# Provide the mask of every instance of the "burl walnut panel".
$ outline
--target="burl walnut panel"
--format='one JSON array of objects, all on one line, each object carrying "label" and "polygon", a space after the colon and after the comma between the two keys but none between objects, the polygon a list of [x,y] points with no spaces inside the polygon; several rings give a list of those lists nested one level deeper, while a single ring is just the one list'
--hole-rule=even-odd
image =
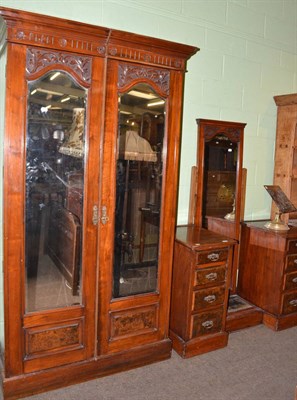
[{"label": "burl walnut panel", "polygon": [[111,339],[113,339],[129,335],[133,335],[143,333],[146,331],[153,331],[157,329],[157,307],[154,305],[146,309],[142,309],[138,310],[136,309],[128,311],[111,313]]}]

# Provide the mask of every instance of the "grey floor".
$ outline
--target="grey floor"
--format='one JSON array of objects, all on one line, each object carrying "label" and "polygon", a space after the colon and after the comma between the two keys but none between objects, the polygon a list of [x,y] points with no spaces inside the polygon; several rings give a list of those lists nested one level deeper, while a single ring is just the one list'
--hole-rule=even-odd
[{"label": "grey floor", "polygon": [[274,332],[262,325],[229,334],[229,345],[223,349],[212,352],[185,360],[181,358],[174,352],[171,359],[158,363],[58,390],[26,398],[28,400],[127,400],[213,400],[294,400],[295,388],[297,384],[297,327],[278,332]]}]

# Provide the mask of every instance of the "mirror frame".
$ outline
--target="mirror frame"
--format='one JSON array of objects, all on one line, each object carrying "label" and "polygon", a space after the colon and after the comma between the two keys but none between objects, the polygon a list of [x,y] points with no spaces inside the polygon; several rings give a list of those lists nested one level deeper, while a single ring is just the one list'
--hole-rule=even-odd
[{"label": "mirror frame", "polygon": [[196,164],[197,168],[196,191],[195,211],[193,215],[193,223],[202,228],[203,215],[202,214],[204,196],[208,194],[204,192],[205,152],[206,143],[213,139],[216,136],[221,134],[225,136],[231,141],[238,144],[237,155],[236,178],[235,201],[235,219],[230,221],[223,218],[215,217],[213,218],[217,221],[213,223],[207,228],[209,229],[228,236],[238,241],[240,232],[240,222],[242,214],[241,209],[242,179],[243,145],[243,136],[245,123],[223,121],[203,119],[197,119],[198,134],[197,143],[197,157]]}]

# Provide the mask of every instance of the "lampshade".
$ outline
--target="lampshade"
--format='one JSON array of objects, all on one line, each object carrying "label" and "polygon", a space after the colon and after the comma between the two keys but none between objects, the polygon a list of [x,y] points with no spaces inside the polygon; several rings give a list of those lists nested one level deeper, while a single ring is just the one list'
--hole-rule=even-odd
[{"label": "lampshade", "polygon": [[82,158],[84,153],[84,124],[85,108],[73,108],[73,118],[71,127],[69,131],[69,136],[67,140],[63,143],[59,149],[60,153],[68,155],[79,158]]},{"label": "lampshade", "polygon": [[119,158],[127,160],[133,160],[144,161],[157,162],[157,154],[152,149],[149,142],[144,138],[143,138],[135,131],[130,130],[119,136]]}]

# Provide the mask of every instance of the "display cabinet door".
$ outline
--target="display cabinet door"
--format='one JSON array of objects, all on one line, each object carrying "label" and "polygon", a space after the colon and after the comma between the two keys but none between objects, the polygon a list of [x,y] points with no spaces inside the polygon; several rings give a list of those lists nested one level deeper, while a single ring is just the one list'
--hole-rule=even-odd
[{"label": "display cabinet door", "polygon": [[[6,106],[15,113],[15,118],[7,121],[6,143],[11,147],[5,156],[5,183],[6,235],[7,239],[5,251],[6,265],[6,290],[16,293],[19,305],[7,301],[8,330],[20,329],[24,336],[13,337],[15,344],[8,343],[7,348],[17,349],[17,357],[12,355],[8,363],[11,374],[38,370],[84,359],[92,354],[91,335],[94,335],[94,318],[90,312],[93,307],[95,286],[96,244],[97,231],[98,185],[94,185],[98,177],[100,129],[94,132],[94,127],[101,126],[100,117],[101,99],[93,96],[96,86],[102,84],[103,74],[102,60],[41,49],[16,46],[9,50],[9,57],[16,57],[20,62],[14,70],[14,78],[7,80],[12,83],[8,89]],[[12,218],[12,210],[16,211],[18,219]],[[11,337],[7,334],[6,341],[12,341]],[[15,100],[21,99],[21,107]],[[20,72],[26,70],[25,78]]]}]

